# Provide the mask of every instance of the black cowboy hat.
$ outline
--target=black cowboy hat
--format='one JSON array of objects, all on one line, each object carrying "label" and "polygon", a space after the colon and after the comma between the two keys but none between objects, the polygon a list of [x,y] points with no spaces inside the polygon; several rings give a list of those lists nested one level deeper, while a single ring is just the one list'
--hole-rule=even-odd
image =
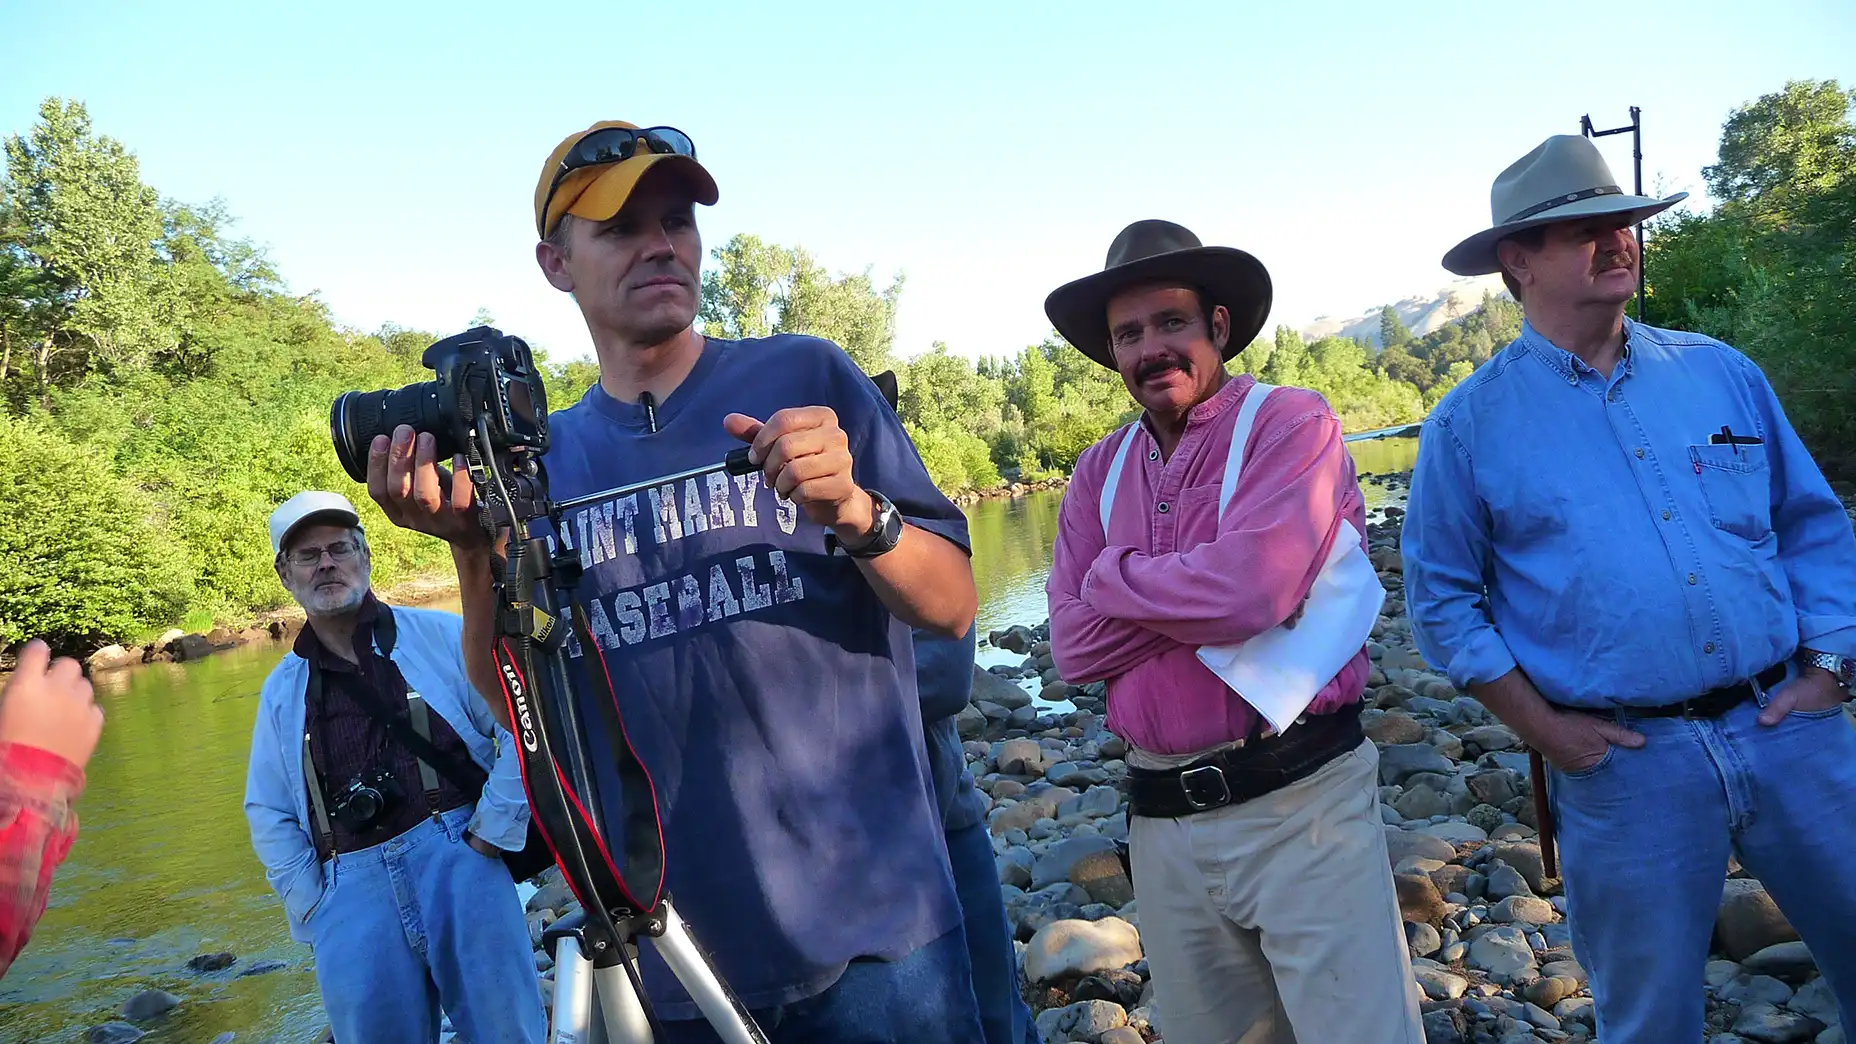
[{"label": "black cowboy hat", "polygon": [[1044,310],[1058,332],[1087,357],[1115,370],[1105,310],[1110,299],[1122,290],[1145,283],[1171,282],[1201,290],[1213,305],[1223,305],[1230,314],[1230,334],[1221,356],[1227,361],[1248,346],[1266,322],[1274,293],[1267,269],[1253,256],[1236,248],[1203,246],[1196,235],[1181,225],[1161,220],[1140,220],[1126,227],[1111,244],[1103,271],[1060,286],[1047,297]]}]

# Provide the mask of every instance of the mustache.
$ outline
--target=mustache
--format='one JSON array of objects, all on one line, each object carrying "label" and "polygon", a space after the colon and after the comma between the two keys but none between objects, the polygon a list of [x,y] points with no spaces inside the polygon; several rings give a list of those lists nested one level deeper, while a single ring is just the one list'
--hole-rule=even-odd
[{"label": "mustache", "polygon": [[1179,356],[1167,355],[1143,361],[1135,371],[1136,382],[1141,382],[1175,369],[1190,375],[1191,371],[1191,361]]},{"label": "mustache", "polygon": [[1617,268],[1633,268],[1635,264],[1635,258],[1633,253],[1629,251],[1602,253],[1595,261],[1594,270],[1598,275]]}]

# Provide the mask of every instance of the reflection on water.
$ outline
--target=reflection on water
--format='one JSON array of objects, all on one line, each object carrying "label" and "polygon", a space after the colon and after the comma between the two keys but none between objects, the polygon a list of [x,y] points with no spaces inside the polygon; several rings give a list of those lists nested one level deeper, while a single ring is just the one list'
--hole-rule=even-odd
[{"label": "reflection on water", "polygon": [[[149,1028],[148,1044],[205,1042],[228,1030],[243,1039],[308,1044],[323,1024],[307,947],[292,942],[250,844],[241,800],[257,691],[285,648],[266,643],[229,651],[196,663],[160,665],[99,675],[97,688],[109,722],[90,768],[78,842],[57,878],[49,908],[30,945],[0,984],[0,1042],[80,1042],[89,1026],[110,1020],[130,996],[153,986],[183,997],[183,1005]],[[967,508],[980,602],[980,632],[1046,619],[1044,585],[1062,495],[1049,491],[1016,499],[983,501]],[[1415,459],[1415,438],[1349,444],[1362,474],[1405,471]],[[197,976],[185,968],[192,955],[224,951],[235,953],[239,962],[225,972]],[[259,961],[282,961],[283,969],[243,978],[238,973]],[[1370,508],[1382,505],[1390,494],[1363,482]],[[1017,656],[982,650],[984,661],[1017,660]]]}]

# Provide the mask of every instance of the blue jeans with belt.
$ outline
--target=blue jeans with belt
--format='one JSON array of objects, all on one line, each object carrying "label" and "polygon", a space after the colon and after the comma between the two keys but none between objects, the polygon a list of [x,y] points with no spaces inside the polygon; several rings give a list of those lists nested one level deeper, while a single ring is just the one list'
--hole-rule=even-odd
[{"label": "blue jeans with belt", "polygon": [[309,920],[317,980],[335,1040],[343,1044],[425,1044],[438,1041],[441,1007],[457,1031],[473,1044],[540,1044],[545,1035],[545,1016],[523,910],[504,862],[476,851],[462,839],[473,809],[467,805],[422,822],[385,843],[335,857],[332,885]]},{"label": "blue jeans with belt", "polygon": [[1642,749],[1611,748],[1596,765],[1573,774],[1550,769],[1549,791],[1554,805],[1571,933],[1576,956],[1591,978],[1599,1038],[1609,1044],[1699,1040],[1704,1028],[1703,974],[1730,853],[1761,883],[1803,938],[1838,1001],[1845,1026],[1856,1020],[1856,844],[1856,728],[1841,709],[1793,713],[1773,727],[1756,723],[1764,695],[1715,719],[1635,718],[1621,712],[1616,720],[1647,737]]}]

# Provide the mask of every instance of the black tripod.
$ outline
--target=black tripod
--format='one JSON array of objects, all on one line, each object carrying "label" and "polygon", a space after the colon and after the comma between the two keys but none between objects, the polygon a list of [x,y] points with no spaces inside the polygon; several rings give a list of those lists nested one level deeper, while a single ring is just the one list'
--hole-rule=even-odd
[{"label": "black tripod", "polygon": [[[754,470],[744,446],[722,462],[558,503],[548,501],[545,475],[537,455],[521,452],[498,454],[487,424],[480,418],[469,451],[470,475],[493,533],[508,533],[507,555],[496,581],[495,658],[533,814],[584,912],[554,924],[543,937],[556,965],[550,1040],[556,1044],[649,1044],[662,1033],[649,1009],[637,967],[638,937],[647,938],[726,1044],[766,1044],[768,1040],[714,969],[663,891],[664,855],[652,782],[628,741],[599,647],[571,598],[582,568],[561,514],[564,510],[719,471],[742,475]],[[590,811],[602,808],[564,646],[569,632],[579,635],[585,668],[605,684],[594,702],[619,772],[622,814],[616,835],[606,835]],[[555,550],[529,530],[529,521],[546,517],[557,537]]]}]

